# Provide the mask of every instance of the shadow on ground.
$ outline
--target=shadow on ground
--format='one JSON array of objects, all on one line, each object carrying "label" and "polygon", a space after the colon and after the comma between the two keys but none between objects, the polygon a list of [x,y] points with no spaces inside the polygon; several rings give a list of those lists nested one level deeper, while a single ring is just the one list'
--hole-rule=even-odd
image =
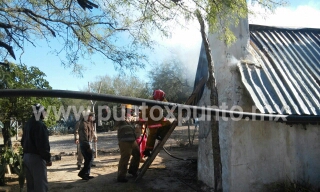
[{"label": "shadow on ground", "polygon": [[[134,176],[128,175],[129,182],[125,183],[119,183],[116,181],[118,160],[119,160],[119,154],[113,153],[110,155],[100,155],[96,162],[97,166],[92,168],[92,175],[96,177],[88,181],[85,181],[76,176],[78,172],[75,165],[75,157],[62,157],[61,161],[54,162],[55,165],[48,169],[49,191],[52,192],[60,192],[64,191],[73,192],[84,192],[127,191],[139,192],[146,191],[168,191],[172,192],[179,191],[189,192],[194,191],[203,191],[201,186],[197,181],[197,164],[195,161],[187,160],[179,160],[176,158],[183,159],[191,159],[196,160],[197,150],[197,146],[191,147],[179,147],[168,149],[170,156],[162,150],[139,182],[135,182]],[[19,191],[19,187],[16,180],[15,182],[11,177],[10,185],[11,187],[11,191]],[[25,186],[23,191],[26,191]]]}]

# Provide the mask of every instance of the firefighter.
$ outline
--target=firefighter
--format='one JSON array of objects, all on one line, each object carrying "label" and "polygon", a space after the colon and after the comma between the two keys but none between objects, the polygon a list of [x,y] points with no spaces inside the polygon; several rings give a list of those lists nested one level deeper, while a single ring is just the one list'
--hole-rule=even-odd
[{"label": "firefighter", "polygon": [[146,126],[145,123],[140,123],[140,127],[139,125],[136,129],[138,130],[136,132],[137,136],[136,143],[137,141],[140,151],[140,163],[144,163],[146,161],[142,158],[144,158],[144,154],[143,154],[145,150],[146,146],[147,138]]},{"label": "firefighter", "polygon": [[[151,151],[153,150],[155,143],[156,139],[161,140],[162,140],[170,128],[171,126],[171,122],[167,120],[163,117],[163,111],[158,109],[156,109],[152,110],[152,114],[150,113],[151,109],[149,106],[146,110],[147,124],[147,128],[149,129],[147,138],[146,147],[143,153],[146,157],[152,156],[151,155]],[[158,90],[154,90],[153,95],[151,99],[159,101],[168,102],[165,98],[165,92],[160,89],[156,89]],[[161,118],[160,120],[156,120],[154,119],[159,119],[160,116]],[[143,117],[139,118],[142,119],[142,118]]]},{"label": "firefighter", "polygon": [[[121,120],[117,121],[115,126],[118,130],[117,133],[119,145],[120,153],[121,156],[119,161],[118,170],[117,181],[120,182],[127,182],[126,175],[127,172],[132,175],[136,177],[139,166],[140,156],[140,152],[139,147],[136,141],[137,136],[137,132],[136,134],[138,124],[135,123],[136,119],[129,113],[127,113],[124,118],[121,118]],[[131,111],[131,105],[126,105],[125,109],[127,110],[125,111]],[[132,156],[130,163],[129,170],[129,172],[127,169],[129,160],[130,160],[131,154]]]}]

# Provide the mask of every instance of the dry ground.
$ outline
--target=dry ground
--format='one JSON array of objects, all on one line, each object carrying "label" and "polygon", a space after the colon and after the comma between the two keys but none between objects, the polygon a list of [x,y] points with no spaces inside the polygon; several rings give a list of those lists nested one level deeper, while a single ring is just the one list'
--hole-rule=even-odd
[{"label": "dry ground", "polygon": [[[197,156],[197,132],[193,146],[188,146],[188,131],[186,126],[184,127],[177,127],[166,144],[166,148],[173,157],[169,155],[162,149],[152,164],[144,175],[140,182],[135,182],[133,176],[128,176],[129,183],[120,183],[116,182],[117,168],[118,162],[120,157],[117,144],[116,131],[103,133],[98,133],[98,157],[94,160],[97,166],[92,168],[91,175],[96,178],[87,181],[81,180],[77,175],[78,171],[76,168],[76,157],[75,155],[76,147],[73,141],[73,135],[54,136],[50,136],[51,153],[56,154],[64,153],[60,161],[54,161],[52,166],[48,168],[49,191],[54,192],[68,191],[73,192],[82,192],[119,191],[208,191],[207,186],[200,185],[197,181],[197,171],[196,173],[197,164],[189,160],[181,160],[174,158],[175,157],[186,159],[192,159],[196,160]],[[17,176],[13,175],[6,175],[7,186],[11,187],[11,191],[19,191]],[[193,125],[191,128],[191,134],[193,134]],[[24,192],[26,190],[24,185]]]}]

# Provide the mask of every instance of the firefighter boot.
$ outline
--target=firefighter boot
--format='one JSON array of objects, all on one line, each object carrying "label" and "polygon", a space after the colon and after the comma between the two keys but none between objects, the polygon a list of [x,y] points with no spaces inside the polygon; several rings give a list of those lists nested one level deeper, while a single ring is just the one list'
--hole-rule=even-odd
[{"label": "firefighter boot", "polygon": [[150,157],[151,155],[151,151],[149,150],[145,150],[143,153],[144,157]]}]

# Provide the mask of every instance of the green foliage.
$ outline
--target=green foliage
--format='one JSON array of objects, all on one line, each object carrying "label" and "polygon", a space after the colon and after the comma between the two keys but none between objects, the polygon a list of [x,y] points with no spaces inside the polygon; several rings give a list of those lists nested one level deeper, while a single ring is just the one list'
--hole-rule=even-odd
[{"label": "green foliage", "polygon": [[[150,89],[146,83],[138,77],[131,75],[119,74],[121,75],[110,77],[109,75],[97,77],[97,81],[90,83],[90,92],[98,93],[100,88],[100,93],[105,94],[107,94],[119,96],[125,96],[139,98],[149,98],[151,93]],[[98,106],[107,106],[111,109],[113,109],[113,107],[117,107],[120,106],[120,103],[114,103],[101,101],[97,101],[95,107],[95,111],[97,115],[98,113]],[[111,119],[109,120],[112,120],[113,115],[111,112]],[[82,90],[86,92],[87,89]],[[108,122],[101,122],[106,124]]]},{"label": "green foliage", "polygon": [[2,156],[4,159],[5,163],[11,165],[15,163],[14,160],[16,161],[18,160],[14,157],[16,156],[13,150],[12,149],[12,148],[5,147],[4,152],[3,150]]},{"label": "green foliage", "polygon": [[151,84],[152,90],[158,89],[162,89],[166,94],[167,101],[179,103],[184,103],[191,94],[193,89],[191,85],[191,81],[188,77],[187,70],[179,60],[173,58],[173,59],[165,61],[159,64],[154,64],[149,72],[149,79],[151,79]]},{"label": "green foliage", "polygon": [[[4,186],[5,184],[5,177],[6,165],[7,165],[4,157],[1,155],[0,158],[0,186]],[[2,148],[1,151],[2,153]]]},{"label": "green foliage", "polygon": [[[60,106],[60,102],[57,98],[27,97],[9,97],[7,98],[1,98],[0,101],[1,110],[0,121],[2,121],[5,126],[4,127],[5,134],[3,135],[5,140],[10,138],[14,132],[14,128],[10,126],[10,123],[6,123],[13,119],[22,123],[26,122],[30,118],[32,114],[32,105],[39,103],[46,107],[50,105],[53,106]],[[0,66],[0,73],[2,77],[0,80],[0,88],[3,89],[52,89],[47,80],[45,80],[45,74],[36,67],[29,67],[29,68],[25,65],[17,65],[12,63],[8,63],[9,65],[8,67]],[[53,114],[49,114],[46,123],[48,127],[55,124],[56,120]]]},{"label": "green foliage", "polygon": [[[1,172],[6,170],[6,165],[9,165],[13,172],[19,176],[19,183],[22,188],[24,183],[25,177],[25,173],[23,165],[23,159],[22,157],[23,151],[22,147],[19,147],[16,153],[12,148],[5,147],[2,151],[1,154],[0,174],[0,177],[4,176],[3,172]],[[4,181],[4,178],[0,178],[3,179]]]},{"label": "green foliage", "polygon": [[[198,6],[197,5],[197,9],[202,10],[202,14],[206,20],[208,24],[209,28],[209,32],[218,33],[221,40],[225,42],[225,44],[229,45],[233,43],[236,39],[234,35],[231,30],[231,28],[236,27],[239,23],[241,19],[246,18],[250,14],[256,14],[252,10],[248,9],[247,2],[253,5],[257,4],[260,5],[268,11],[273,12],[276,7],[285,5],[287,3],[283,0],[252,0],[248,2],[245,0],[232,0],[214,1],[216,0],[211,1],[195,0],[196,4],[204,6]],[[203,7],[204,9],[200,8]]]},{"label": "green foliage", "polygon": [[121,75],[111,77],[107,75],[103,77],[98,77],[96,81],[90,84],[90,85],[92,92],[96,92],[96,94],[99,90],[100,85],[101,83],[101,88],[100,93],[107,94],[122,96],[125,96],[139,98],[148,98],[149,96],[150,91],[146,83],[138,77],[131,75],[119,74]]},{"label": "green foliage", "polygon": [[[17,65],[9,62],[9,68],[0,66],[0,73],[4,77],[0,81],[0,87],[3,89],[52,89],[47,80],[45,80],[45,74],[36,67],[29,67],[29,68],[25,65]],[[59,100],[55,98],[19,97],[12,97],[8,98],[0,98],[0,105],[2,109],[1,121],[8,121],[11,117],[15,117],[18,120],[24,122],[31,116],[32,109],[31,106],[36,103],[40,103],[44,106],[55,105],[59,105]],[[55,124],[54,116],[49,116],[47,121],[48,125]]]},{"label": "green foliage", "polygon": [[[104,57],[104,61],[108,62],[112,61],[117,69],[122,68],[134,69],[144,67],[148,56],[142,51],[153,46],[153,42],[151,32],[158,28],[163,34],[167,34],[169,30],[165,30],[166,22],[173,15],[166,13],[172,10],[164,10],[160,3],[150,3],[142,1],[110,0],[112,1],[94,1],[99,4],[99,8],[92,11],[84,11],[75,0],[43,0],[39,1],[35,0],[10,0],[0,2],[0,11],[3,18],[4,25],[0,26],[0,36],[3,42],[7,45],[7,49],[0,49],[0,55],[3,61],[8,58],[8,51],[13,58],[12,50],[19,49],[23,50],[24,46],[29,43],[35,46],[35,43],[41,39],[45,40],[54,53],[61,57],[61,63],[66,67],[71,67],[75,73],[82,75],[82,64],[79,59],[91,60],[94,63],[92,56],[96,55]],[[51,43],[57,41],[61,42],[59,47],[53,47]],[[164,3],[173,8],[172,3]],[[51,37],[56,40],[50,41]],[[11,51],[10,46],[14,47]]]}]

